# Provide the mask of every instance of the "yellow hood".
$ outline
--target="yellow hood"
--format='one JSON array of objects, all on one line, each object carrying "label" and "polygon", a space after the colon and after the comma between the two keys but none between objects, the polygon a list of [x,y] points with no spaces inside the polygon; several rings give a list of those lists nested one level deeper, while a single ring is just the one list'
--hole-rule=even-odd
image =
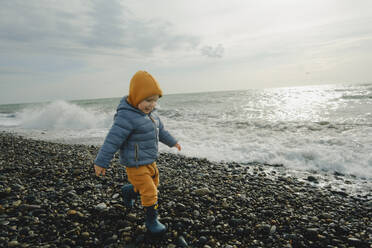
[{"label": "yellow hood", "polygon": [[139,71],[135,73],[130,82],[128,101],[132,106],[137,107],[140,102],[145,99],[151,96],[156,95],[162,96],[162,91],[158,83],[152,75],[145,71]]}]

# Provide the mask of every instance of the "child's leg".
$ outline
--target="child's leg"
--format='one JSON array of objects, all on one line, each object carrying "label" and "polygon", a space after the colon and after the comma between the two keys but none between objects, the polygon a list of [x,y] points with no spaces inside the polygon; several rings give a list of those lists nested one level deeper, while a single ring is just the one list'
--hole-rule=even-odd
[{"label": "child's leg", "polygon": [[131,208],[134,206],[134,203],[137,198],[139,194],[138,193],[134,191],[134,186],[131,184],[125,184],[121,189],[123,197],[123,202],[126,207],[130,209]]},{"label": "child's leg", "polygon": [[157,194],[157,187],[159,183],[159,172],[157,168],[155,161],[153,164],[142,166],[138,168],[127,168],[128,179],[133,185],[136,191],[140,193],[141,197],[141,202],[144,208],[146,215],[145,219],[145,224],[147,228],[151,233],[156,234],[160,234],[166,232],[166,227],[158,221],[157,202],[158,199]]},{"label": "child's leg", "polygon": [[140,193],[141,198],[141,202],[144,207],[152,206],[157,203],[158,198],[157,193],[157,187],[159,183],[159,173],[155,161],[154,164],[141,166],[137,168],[136,167],[130,168],[126,168],[128,179],[133,186],[135,191]]},{"label": "child's leg", "polygon": [[157,167],[156,162],[155,162],[149,166],[152,166],[153,167],[155,174],[156,175],[152,177],[154,183],[156,187],[157,188],[159,184],[159,171]]}]

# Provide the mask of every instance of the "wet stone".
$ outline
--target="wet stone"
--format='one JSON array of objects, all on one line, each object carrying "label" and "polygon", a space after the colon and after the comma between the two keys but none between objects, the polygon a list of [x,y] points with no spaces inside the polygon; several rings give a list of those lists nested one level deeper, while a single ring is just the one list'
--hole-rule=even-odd
[{"label": "wet stone", "polygon": [[362,244],[361,240],[353,237],[349,237],[351,238],[348,238],[348,242],[352,245],[361,245]]},{"label": "wet stone", "polygon": [[127,220],[133,222],[137,221],[137,217],[136,214],[132,213],[131,213],[127,215]]},{"label": "wet stone", "polygon": [[262,234],[267,235],[270,233],[271,227],[270,225],[264,224],[265,225],[261,225],[259,228],[259,230],[260,230]]},{"label": "wet stone", "polygon": [[[100,147],[95,146],[71,145],[25,139],[0,132],[0,247],[109,247],[150,247],[154,248],[197,247],[274,247],[370,247],[371,241],[369,219],[372,207],[372,194],[360,192],[356,195],[332,184],[345,184],[348,179],[355,186],[360,179],[347,176],[335,175],[341,179],[337,181],[332,174],[325,180],[333,187],[323,187],[313,183],[308,183],[312,178],[295,178],[284,166],[279,168],[257,163],[245,164],[218,162],[212,162],[205,159],[191,158],[175,154],[161,153],[157,161],[162,183],[159,188],[159,219],[169,230],[160,238],[151,238],[144,223],[145,213],[138,196],[134,208],[128,209],[123,205],[120,193],[122,185],[129,182],[116,154],[104,178],[97,178],[92,167],[92,163]],[[315,177],[323,178],[322,174],[311,175]],[[369,181],[364,182],[368,186]]]},{"label": "wet stone", "polygon": [[6,220],[2,221],[0,221],[0,225],[1,225],[5,226],[10,224],[10,222]]},{"label": "wet stone", "polygon": [[206,195],[210,193],[210,190],[207,188],[199,188],[201,189],[197,189],[194,191],[194,195],[195,194],[199,196],[203,196]]},{"label": "wet stone", "polygon": [[184,237],[183,236],[179,236],[178,239],[178,246],[183,247],[188,247],[188,245]]},{"label": "wet stone", "polygon": [[67,214],[70,215],[76,215],[77,213],[77,211],[75,210],[69,210]]},{"label": "wet stone", "polygon": [[316,240],[318,237],[319,229],[317,228],[310,228],[306,229],[306,234],[305,232],[306,237],[310,240]]},{"label": "wet stone", "polygon": [[98,210],[102,211],[107,209],[107,205],[104,203],[99,203],[98,206],[97,204],[95,208]]},{"label": "wet stone", "polygon": [[208,238],[204,236],[201,236],[199,239],[199,243],[202,245],[206,244],[208,242]]},{"label": "wet stone", "polygon": [[318,183],[318,179],[316,177],[312,176],[309,176],[308,175],[307,180],[311,182]]},{"label": "wet stone", "polygon": [[19,242],[16,240],[12,240],[14,241],[10,241],[8,244],[9,247],[15,247],[19,246]]},{"label": "wet stone", "polygon": [[81,234],[84,239],[88,239],[90,235],[89,234],[88,232],[84,232]]},{"label": "wet stone", "polygon": [[199,217],[200,215],[199,211],[198,210],[194,210],[193,213],[193,214],[195,217]]},{"label": "wet stone", "polygon": [[271,225],[270,231],[270,235],[274,234],[275,233],[277,228],[276,227],[274,224],[272,227]]}]

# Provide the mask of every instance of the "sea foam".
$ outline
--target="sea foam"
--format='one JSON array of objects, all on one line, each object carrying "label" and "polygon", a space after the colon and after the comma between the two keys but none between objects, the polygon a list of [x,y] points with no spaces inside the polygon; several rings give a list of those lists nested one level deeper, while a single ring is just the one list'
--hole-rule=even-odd
[{"label": "sea foam", "polygon": [[[273,124],[260,127],[253,126],[249,129],[226,128],[226,126],[219,127],[203,125],[195,122],[180,123],[168,118],[163,118],[168,128],[178,138],[183,148],[182,153],[188,156],[197,157],[204,157],[214,161],[234,161],[240,163],[250,163],[255,162],[271,164],[281,164],[288,168],[303,170],[326,171],[330,172],[334,171],[372,179],[372,156],[369,152],[372,148],[372,137],[365,134],[372,133],[372,127],[368,126],[348,129],[344,128],[329,128],[313,123],[314,128],[283,128],[279,130]],[[167,152],[177,152],[162,145],[161,150]]]},{"label": "sea foam", "polygon": [[[167,95],[161,98],[158,113],[167,129],[176,137],[182,147],[181,154],[194,157],[202,157],[214,161],[232,161],[244,164],[256,162],[268,164],[282,164],[287,168],[302,170],[338,172],[372,179],[372,136],[371,89],[370,85],[360,86],[333,86],[243,91],[171,95]],[[0,127],[9,127],[8,130],[16,131],[30,137],[60,142],[102,145],[112,123],[116,107],[120,99],[113,98],[70,102],[58,101],[40,105],[31,104],[10,112],[8,106],[0,117]],[[160,145],[160,151],[178,153],[176,149]]]},{"label": "sea foam", "polygon": [[86,109],[74,104],[63,101],[55,101],[45,105],[23,109],[21,112],[17,113],[17,118],[19,121],[19,126],[23,128],[42,129],[74,129],[78,130],[82,129],[107,128],[111,122],[109,115],[93,109]]}]

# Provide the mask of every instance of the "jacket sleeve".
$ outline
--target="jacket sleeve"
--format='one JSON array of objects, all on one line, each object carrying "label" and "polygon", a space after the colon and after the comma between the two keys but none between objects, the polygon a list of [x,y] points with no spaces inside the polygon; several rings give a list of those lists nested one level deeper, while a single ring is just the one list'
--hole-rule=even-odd
[{"label": "jacket sleeve", "polygon": [[124,117],[119,114],[115,116],[114,122],[106,137],[104,142],[99,151],[94,163],[99,166],[104,168],[108,168],[109,164],[117,150],[119,149],[123,142],[127,139],[133,128],[132,125],[128,119]]},{"label": "jacket sleeve", "polygon": [[177,140],[166,130],[165,129],[163,124],[160,119],[161,118],[158,118],[159,122],[159,141],[171,147],[175,146],[177,144]]}]

